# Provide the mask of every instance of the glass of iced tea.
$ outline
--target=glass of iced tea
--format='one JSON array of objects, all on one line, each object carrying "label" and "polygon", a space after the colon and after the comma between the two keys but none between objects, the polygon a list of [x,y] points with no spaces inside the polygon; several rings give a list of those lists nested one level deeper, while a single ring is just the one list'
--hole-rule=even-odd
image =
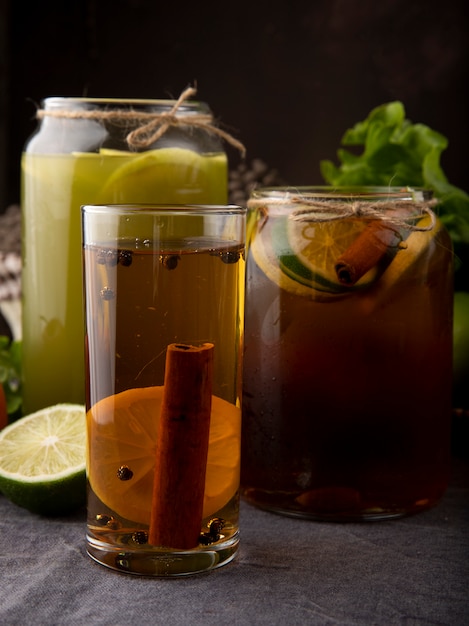
[{"label": "glass of iced tea", "polygon": [[87,550],[91,557],[108,567],[125,572],[154,576],[177,576],[210,570],[233,560],[238,546],[238,525],[241,418],[241,367],[244,313],[244,256],[246,209],[234,206],[185,206],[106,205],[82,207],[86,334],[88,519]]},{"label": "glass of iced tea", "polygon": [[393,188],[322,188],[272,189],[254,190],[249,201],[244,368],[241,489],[246,501],[268,510],[304,518],[345,521],[387,519],[424,510],[438,502],[447,487],[450,455],[453,269],[451,240],[432,209],[434,202],[425,190]]}]

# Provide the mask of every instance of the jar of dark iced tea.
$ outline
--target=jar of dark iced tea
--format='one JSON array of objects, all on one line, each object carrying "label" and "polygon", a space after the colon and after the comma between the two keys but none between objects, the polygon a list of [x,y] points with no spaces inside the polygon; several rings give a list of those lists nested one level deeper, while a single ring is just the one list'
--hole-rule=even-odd
[{"label": "jar of dark iced tea", "polygon": [[288,190],[271,188],[254,190],[249,202],[246,313],[243,395],[242,494],[247,501],[265,509],[294,516],[326,520],[367,520],[391,518],[424,510],[436,504],[447,487],[450,453],[452,346],[452,248],[450,238],[433,211],[431,195],[422,190],[387,188],[300,188]]}]

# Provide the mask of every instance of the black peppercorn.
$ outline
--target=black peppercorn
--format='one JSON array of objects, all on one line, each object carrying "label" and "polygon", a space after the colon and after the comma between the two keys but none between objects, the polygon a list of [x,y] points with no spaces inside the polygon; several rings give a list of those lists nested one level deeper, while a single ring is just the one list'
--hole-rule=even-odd
[{"label": "black peppercorn", "polygon": [[128,466],[124,465],[120,467],[119,468],[117,472],[117,476],[120,480],[125,481],[130,480],[133,476],[133,472]]}]

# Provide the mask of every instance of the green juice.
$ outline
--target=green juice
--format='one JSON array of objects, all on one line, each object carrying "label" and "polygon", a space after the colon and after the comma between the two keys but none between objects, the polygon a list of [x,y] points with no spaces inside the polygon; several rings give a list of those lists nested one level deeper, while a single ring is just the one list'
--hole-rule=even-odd
[{"label": "green juice", "polygon": [[114,150],[102,150],[98,153],[49,154],[24,154],[22,159],[23,263],[23,414],[61,402],[85,403],[84,363],[84,330],[82,277],[81,204],[135,203],[168,204],[227,204],[227,159],[224,153],[200,154],[186,149],[170,147],[141,153],[132,153]]}]

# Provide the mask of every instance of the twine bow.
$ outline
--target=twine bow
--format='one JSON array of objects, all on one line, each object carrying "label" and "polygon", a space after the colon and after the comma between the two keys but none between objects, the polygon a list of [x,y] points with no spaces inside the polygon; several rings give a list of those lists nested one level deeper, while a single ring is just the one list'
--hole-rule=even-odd
[{"label": "twine bow", "polygon": [[113,122],[117,124],[129,121],[140,122],[140,126],[127,134],[126,139],[128,146],[134,149],[141,148],[145,149],[152,145],[166,133],[170,127],[186,127],[199,128],[219,137],[240,151],[243,158],[247,152],[244,145],[230,134],[214,125],[212,114],[198,113],[185,114],[179,111],[182,104],[198,92],[194,87],[189,87],[184,90],[168,112],[158,113],[142,111],[126,111],[122,110],[100,111],[93,110],[73,111],[50,111],[39,109],[36,115],[39,120],[47,116],[60,118],[104,120]]}]

